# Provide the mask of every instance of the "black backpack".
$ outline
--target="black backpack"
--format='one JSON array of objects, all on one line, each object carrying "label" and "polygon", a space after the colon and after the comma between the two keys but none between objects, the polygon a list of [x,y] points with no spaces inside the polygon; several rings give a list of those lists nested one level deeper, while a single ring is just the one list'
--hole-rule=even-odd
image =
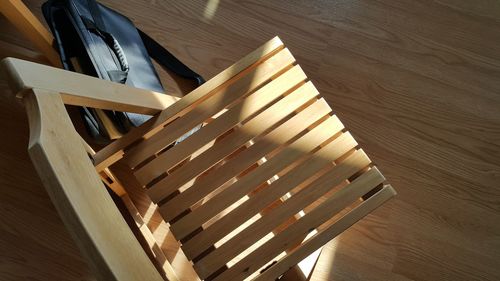
[{"label": "black backpack", "polygon": [[[171,73],[192,81],[195,88],[205,82],[202,77],[185,65],[148,35],[136,28],[128,18],[117,12],[93,0],[49,0],[42,5],[43,15],[55,38],[55,45],[60,55],[63,67],[68,70],[75,71],[107,80],[157,92],[164,93],[163,87],[151,61],[151,57]],[[113,138],[115,133],[121,134],[126,132],[134,126],[138,126],[148,120],[150,116],[133,113],[128,113],[112,111],[103,111],[90,108],[81,108],[82,115],[86,127],[90,135],[102,142],[106,142]]]}]

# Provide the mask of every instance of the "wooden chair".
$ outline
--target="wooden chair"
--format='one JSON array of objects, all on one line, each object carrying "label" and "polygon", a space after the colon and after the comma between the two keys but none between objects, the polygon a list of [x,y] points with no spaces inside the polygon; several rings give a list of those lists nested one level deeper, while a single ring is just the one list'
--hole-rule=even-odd
[{"label": "wooden chair", "polygon": [[[1,62],[13,90],[25,103],[30,125],[30,139],[29,152],[36,168],[61,216],[100,280],[147,280],[176,279],[175,272],[157,252],[149,255],[143,249],[125,221],[103,185],[102,172],[116,162],[126,163],[151,200],[155,203],[200,278],[204,280],[273,280],[396,194],[383,177],[331,110],[279,39],[276,37],[176,102],[165,95],[117,84],[43,65],[11,58]],[[68,104],[148,114],[155,116],[146,123],[89,157],[64,108],[64,104]],[[194,133],[173,147],[174,142],[194,129]],[[104,183],[113,188],[115,180],[104,177]],[[117,194],[124,196],[123,187],[114,187]],[[154,251],[154,241],[149,244],[149,250]],[[146,231],[146,240],[151,239],[150,232]]]}]

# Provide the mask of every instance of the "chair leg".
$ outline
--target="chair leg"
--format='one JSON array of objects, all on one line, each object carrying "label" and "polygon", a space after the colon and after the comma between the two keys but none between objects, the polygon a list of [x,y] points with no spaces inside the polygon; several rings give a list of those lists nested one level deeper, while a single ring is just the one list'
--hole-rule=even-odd
[{"label": "chair leg", "polygon": [[59,56],[52,46],[53,38],[49,31],[48,31],[38,19],[24,4],[21,0],[3,0],[0,6],[0,12],[25,36],[39,49],[52,65],[60,67],[61,65]]}]

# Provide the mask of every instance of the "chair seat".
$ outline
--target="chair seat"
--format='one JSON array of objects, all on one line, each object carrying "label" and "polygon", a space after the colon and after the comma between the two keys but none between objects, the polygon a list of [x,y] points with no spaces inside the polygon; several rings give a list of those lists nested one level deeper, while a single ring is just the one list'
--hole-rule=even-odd
[{"label": "chair seat", "polygon": [[[181,242],[184,253],[192,262],[199,277],[204,280],[243,280],[250,277],[259,280],[274,280],[291,267],[318,249],[395,194],[389,185],[384,185],[385,179],[339,120],[280,40],[276,37],[224,72],[232,77],[221,83],[211,80],[179,101],[185,108],[158,129],[150,131],[128,148],[122,160],[132,168],[135,176],[153,202],[157,204],[164,220],[170,223],[173,235]],[[184,136],[183,140],[174,146],[171,145]]]}]

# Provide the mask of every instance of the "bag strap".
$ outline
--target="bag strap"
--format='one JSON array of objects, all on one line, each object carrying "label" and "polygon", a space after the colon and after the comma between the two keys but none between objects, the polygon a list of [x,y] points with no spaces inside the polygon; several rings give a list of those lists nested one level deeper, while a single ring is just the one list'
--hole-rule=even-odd
[{"label": "bag strap", "polygon": [[97,2],[98,1],[92,0],[87,0],[89,11],[93,19],[93,21],[96,27],[97,28],[102,31],[105,32],[107,32],[105,27],[104,22],[102,19]]},{"label": "bag strap", "polygon": [[107,31],[98,6],[97,1],[93,0],[87,0],[87,4],[93,20],[91,20],[82,16],[81,18],[84,24],[88,30],[93,32],[101,37],[108,46],[112,49],[115,54],[121,69],[122,70],[111,70],[107,71],[109,76],[112,81],[121,83],[125,83],[129,70],[129,66],[125,55],[121,46],[112,34]]},{"label": "bag strap", "polygon": [[151,57],[161,65],[174,73],[179,76],[187,79],[194,80],[198,87],[205,82],[202,76],[198,74],[191,69],[183,63],[178,59],[171,53],[148,35],[141,30],[137,28],[138,31],[142,39],[148,53]]},{"label": "bag strap", "polygon": [[82,16],[81,17],[82,21],[88,30],[100,36],[104,41],[113,51],[118,61],[121,70],[108,70],[107,72],[111,80],[115,82],[124,83],[126,81],[129,69],[129,65],[124,52],[121,46],[112,34],[107,32],[99,27],[95,21],[92,21]]}]

